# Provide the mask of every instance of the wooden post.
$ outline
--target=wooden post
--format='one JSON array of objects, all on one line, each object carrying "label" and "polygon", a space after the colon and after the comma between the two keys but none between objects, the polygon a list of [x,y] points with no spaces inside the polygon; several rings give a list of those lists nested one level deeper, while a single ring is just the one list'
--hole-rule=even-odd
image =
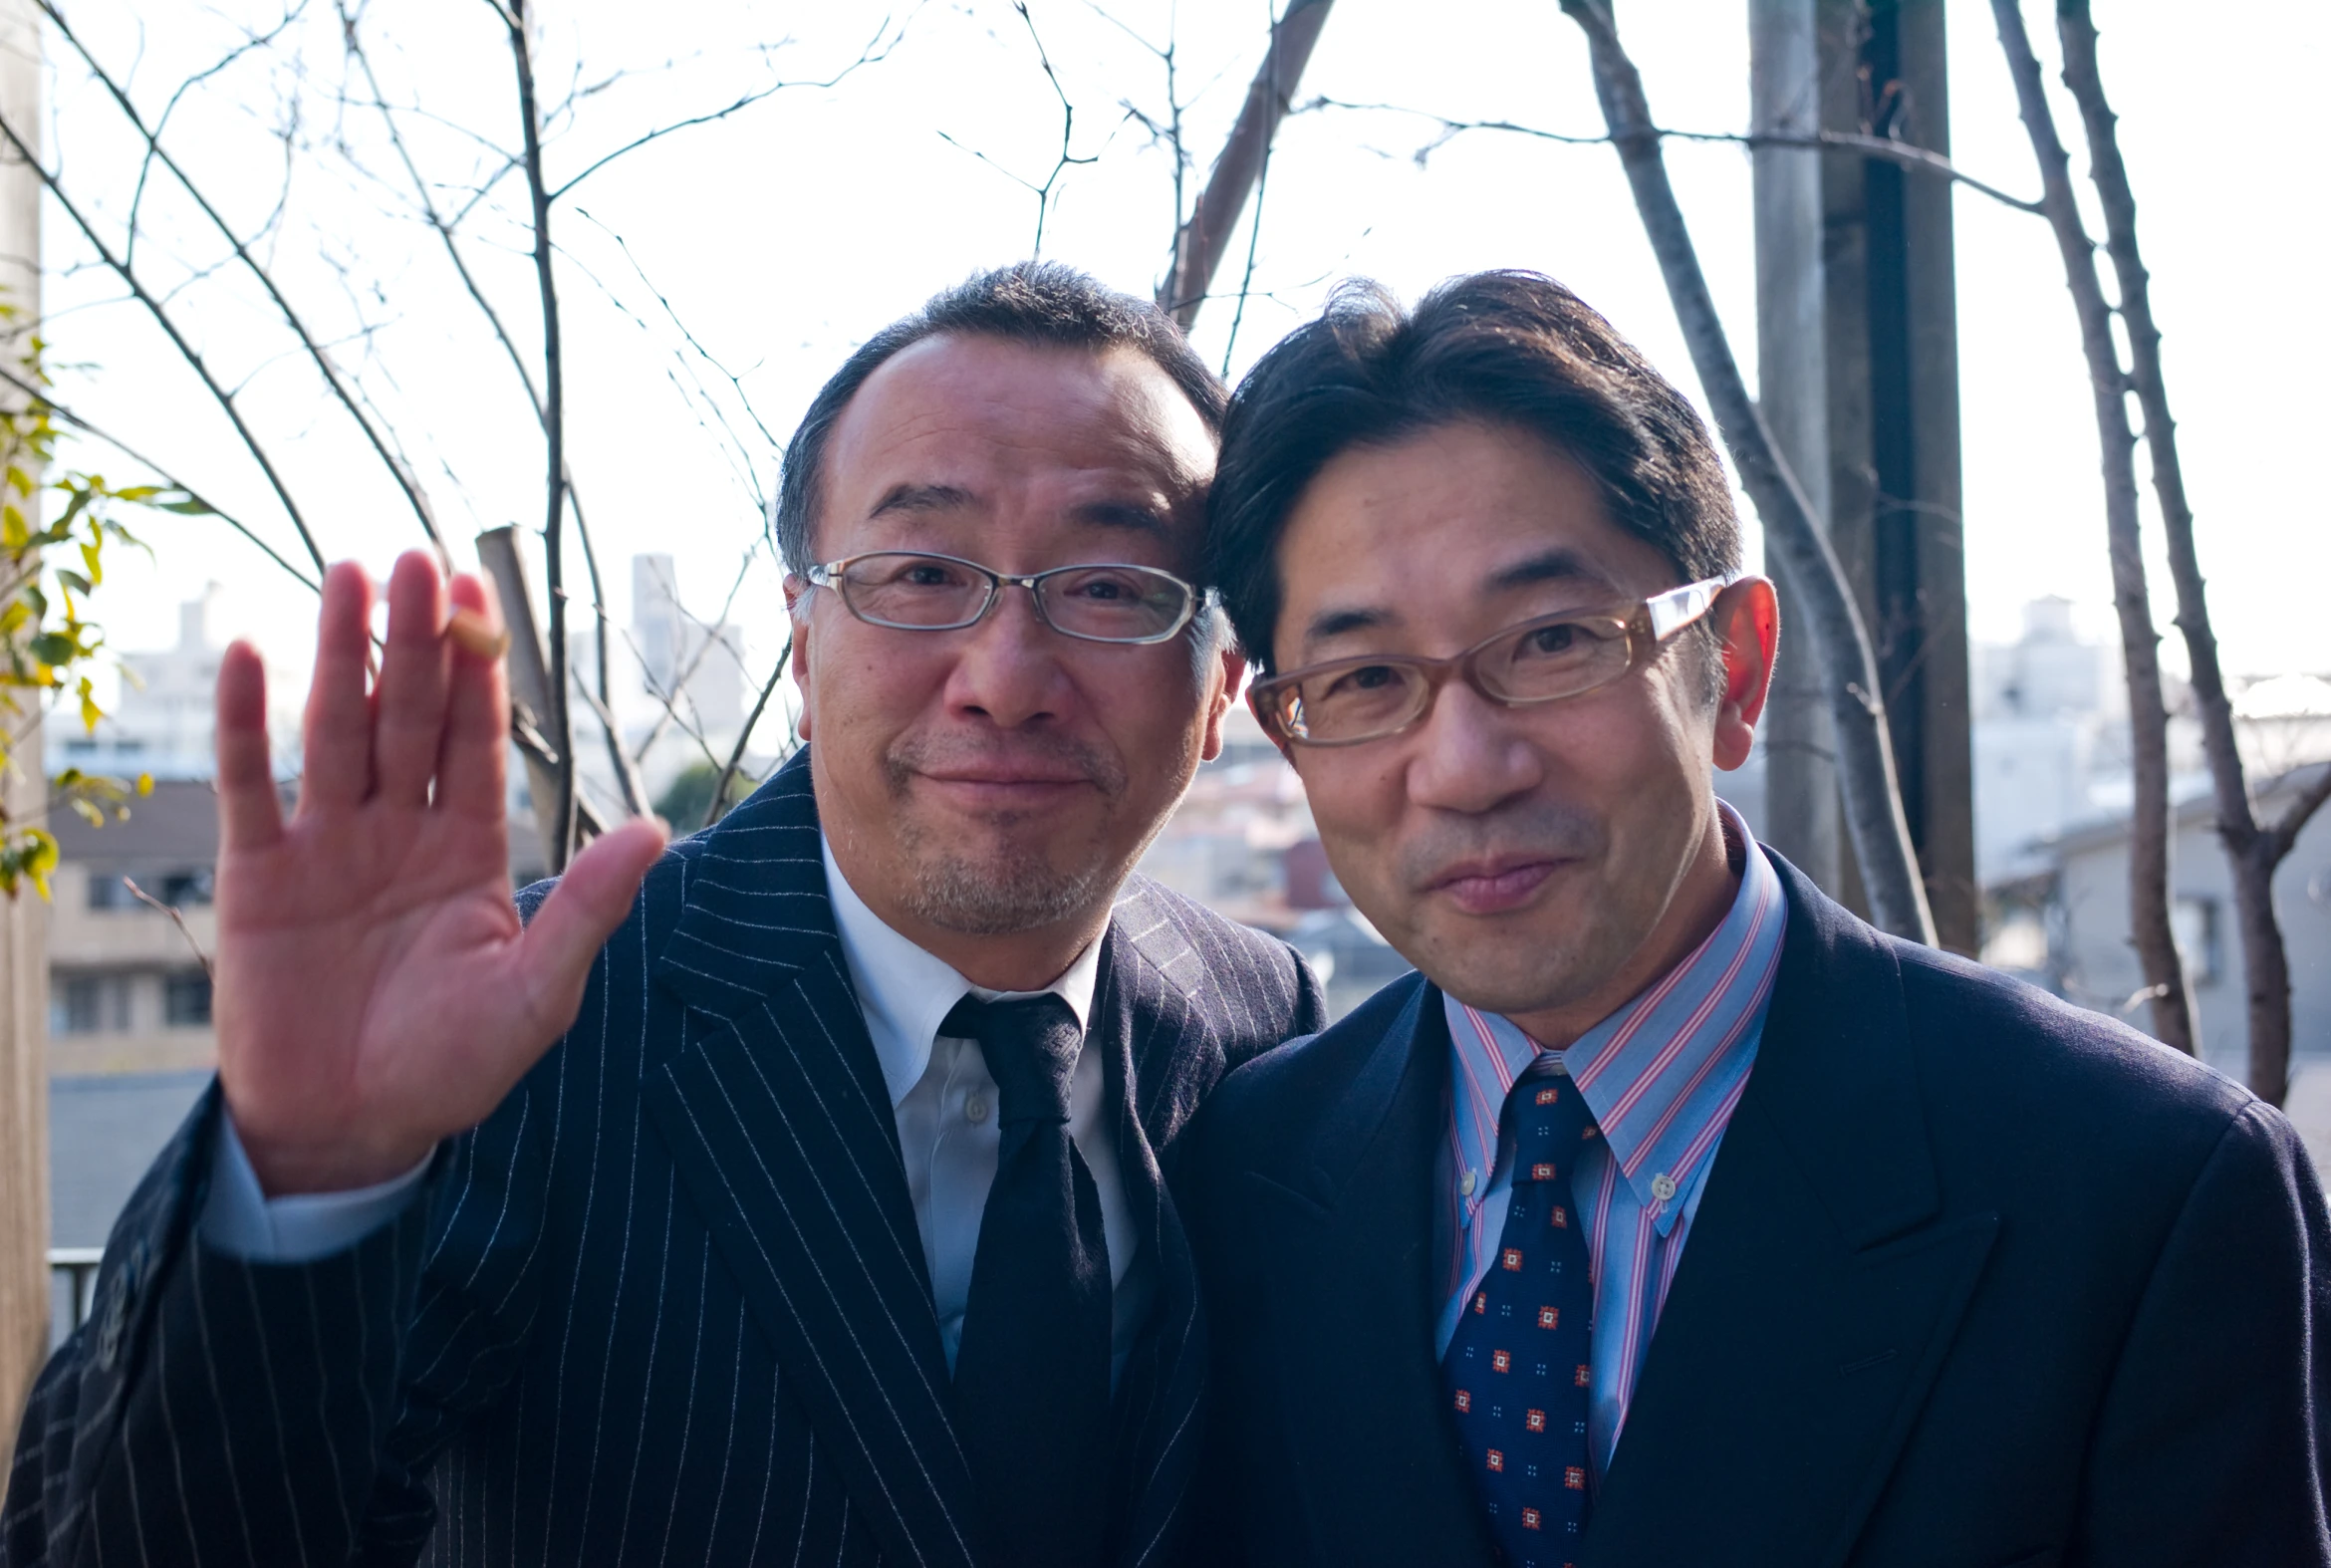
[{"label": "wooden post", "polygon": [[508,663],[514,724],[530,727],[540,739],[537,746],[521,746],[547,870],[555,871],[564,866],[562,823],[553,806],[560,797],[560,779],[541,751],[543,747],[557,747],[546,726],[552,713],[550,664],[534,615],[532,598],[513,525],[479,533],[475,542],[480,561],[494,583],[510,641]]},{"label": "wooden post", "polygon": [[[0,1452],[12,1451],[20,1410],[47,1351],[50,1293],[47,1255],[50,1219],[46,1059],[47,961],[45,906],[28,887],[13,902],[0,897]],[[23,162],[0,158],[0,286],[28,323],[39,316],[39,185]],[[0,0],[0,115],[29,130],[43,124],[40,109],[41,34],[29,0]],[[0,778],[11,818],[39,820],[47,789],[38,726],[17,746],[15,775]],[[10,337],[0,351],[21,356],[22,342]],[[4,1498],[8,1475],[0,1471],[0,1498]]]},{"label": "wooden post", "polygon": [[[1831,518],[1826,314],[1828,299],[1823,253],[1821,156],[1793,147],[1759,146],[1752,153],[1757,292],[1759,401],[1769,427],[1824,526]],[[1835,729],[1809,640],[1791,634],[1789,622],[1798,595],[1777,552],[1766,551],[1766,564],[1782,599],[1784,634],[1762,732],[1766,763],[1764,838],[1818,885],[1835,894],[1850,858],[1842,854]],[[1752,128],[1758,133],[1805,136],[1822,129],[1815,0],[1752,0],[1749,10]]]},{"label": "wooden post", "polygon": [[[1973,847],[1950,186],[1854,152],[1761,148],[1755,155],[1761,403],[1817,498],[1824,489],[1830,532],[1872,632],[1907,817],[1942,946],[1971,953],[1979,940]],[[1753,107],[1759,129],[1884,134],[1948,155],[1942,0],[1751,0]],[[1800,695],[1784,653],[1768,733],[1767,828],[1775,846],[1853,906],[1863,903],[1850,858],[1838,857],[1834,773],[1820,715]]]}]

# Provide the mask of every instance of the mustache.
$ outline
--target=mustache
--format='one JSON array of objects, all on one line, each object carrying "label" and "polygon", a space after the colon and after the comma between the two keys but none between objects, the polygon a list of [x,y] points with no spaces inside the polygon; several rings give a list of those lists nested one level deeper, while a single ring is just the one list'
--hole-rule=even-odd
[{"label": "mustache", "polygon": [[942,775],[984,771],[1025,772],[1047,777],[1069,776],[1092,784],[1110,798],[1122,794],[1128,782],[1123,763],[1104,748],[1065,736],[985,737],[957,732],[908,734],[895,741],[884,758],[885,772],[894,791],[903,790],[911,774]]},{"label": "mustache", "polygon": [[1594,859],[1604,853],[1608,836],[1600,819],[1585,809],[1534,799],[1478,815],[1441,815],[1402,844],[1399,866],[1403,885],[1421,892],[1444,878],[1449,868],[1467,862],[1514,857],[1554,860]]}]

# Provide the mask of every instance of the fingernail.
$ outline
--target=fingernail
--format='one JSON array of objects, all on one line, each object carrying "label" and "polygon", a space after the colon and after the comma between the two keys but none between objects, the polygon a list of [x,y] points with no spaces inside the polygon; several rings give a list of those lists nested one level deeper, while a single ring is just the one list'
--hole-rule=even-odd
[{"label": "fingernail", "polygon": [[459,648],[477,657],[485,659],[498,659],[506,653],[510,645],[510,636],[506,627],[497,631],[479,612],[464,608],[457,608],[451,613],[444,632]]}]

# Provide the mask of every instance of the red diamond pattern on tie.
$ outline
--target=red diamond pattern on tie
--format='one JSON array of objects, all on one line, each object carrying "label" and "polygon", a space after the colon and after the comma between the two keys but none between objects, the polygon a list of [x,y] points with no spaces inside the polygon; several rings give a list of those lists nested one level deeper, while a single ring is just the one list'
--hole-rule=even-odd
[{"label": "red diamond pattern on tie", "polygon": [[1442,1364],[1461,1444],[1491,1531],[1509,1568],[1561,1568],[1574,1557],[1589,1514],[1587,1428],[1592,1295],[1586,1246],[1568,1214],[1570,1168],[1594,1124],[1583,1099],[1568,1081],[1548,1076],[1551,1059],[1543,1059],[1511,1089],[1504,1106],[1503,1125],[1514,1141],[1513,1183],[1496,1259],[1458,1325]]}]

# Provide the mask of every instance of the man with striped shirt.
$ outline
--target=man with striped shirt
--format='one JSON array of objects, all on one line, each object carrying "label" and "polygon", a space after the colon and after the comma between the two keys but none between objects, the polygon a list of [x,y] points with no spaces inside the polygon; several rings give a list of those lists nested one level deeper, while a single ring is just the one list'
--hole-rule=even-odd
[{"label": "man with striped shirt", "polygon": [[1872,931],[1759,845],[1709,781],[1747,760],[1778,639],[1774,588],[1743,574],[1724,473],[1689,404],[1578,298],[1541,276],[1489,273],[1444,284],[1411,314],[1376,289],[1352,287],[1263,359],[1233,398],[1209,517],[1216,580],[1259,672],[1249,699],[1302,776],[1331,866],[1358,908],[1417,967],[1333,1027],[1234,1072],[1194,1130],[1192,1207],[1216,1333],[1215,1524],[1221,1557],[1278,1565],[1507,1564],[1519,1568],[2298,1565],[2331,1563],[2325,1513],[2331,1231],[2316,1175],[2279,1112],[2123,1027],[1960,961]]}]

